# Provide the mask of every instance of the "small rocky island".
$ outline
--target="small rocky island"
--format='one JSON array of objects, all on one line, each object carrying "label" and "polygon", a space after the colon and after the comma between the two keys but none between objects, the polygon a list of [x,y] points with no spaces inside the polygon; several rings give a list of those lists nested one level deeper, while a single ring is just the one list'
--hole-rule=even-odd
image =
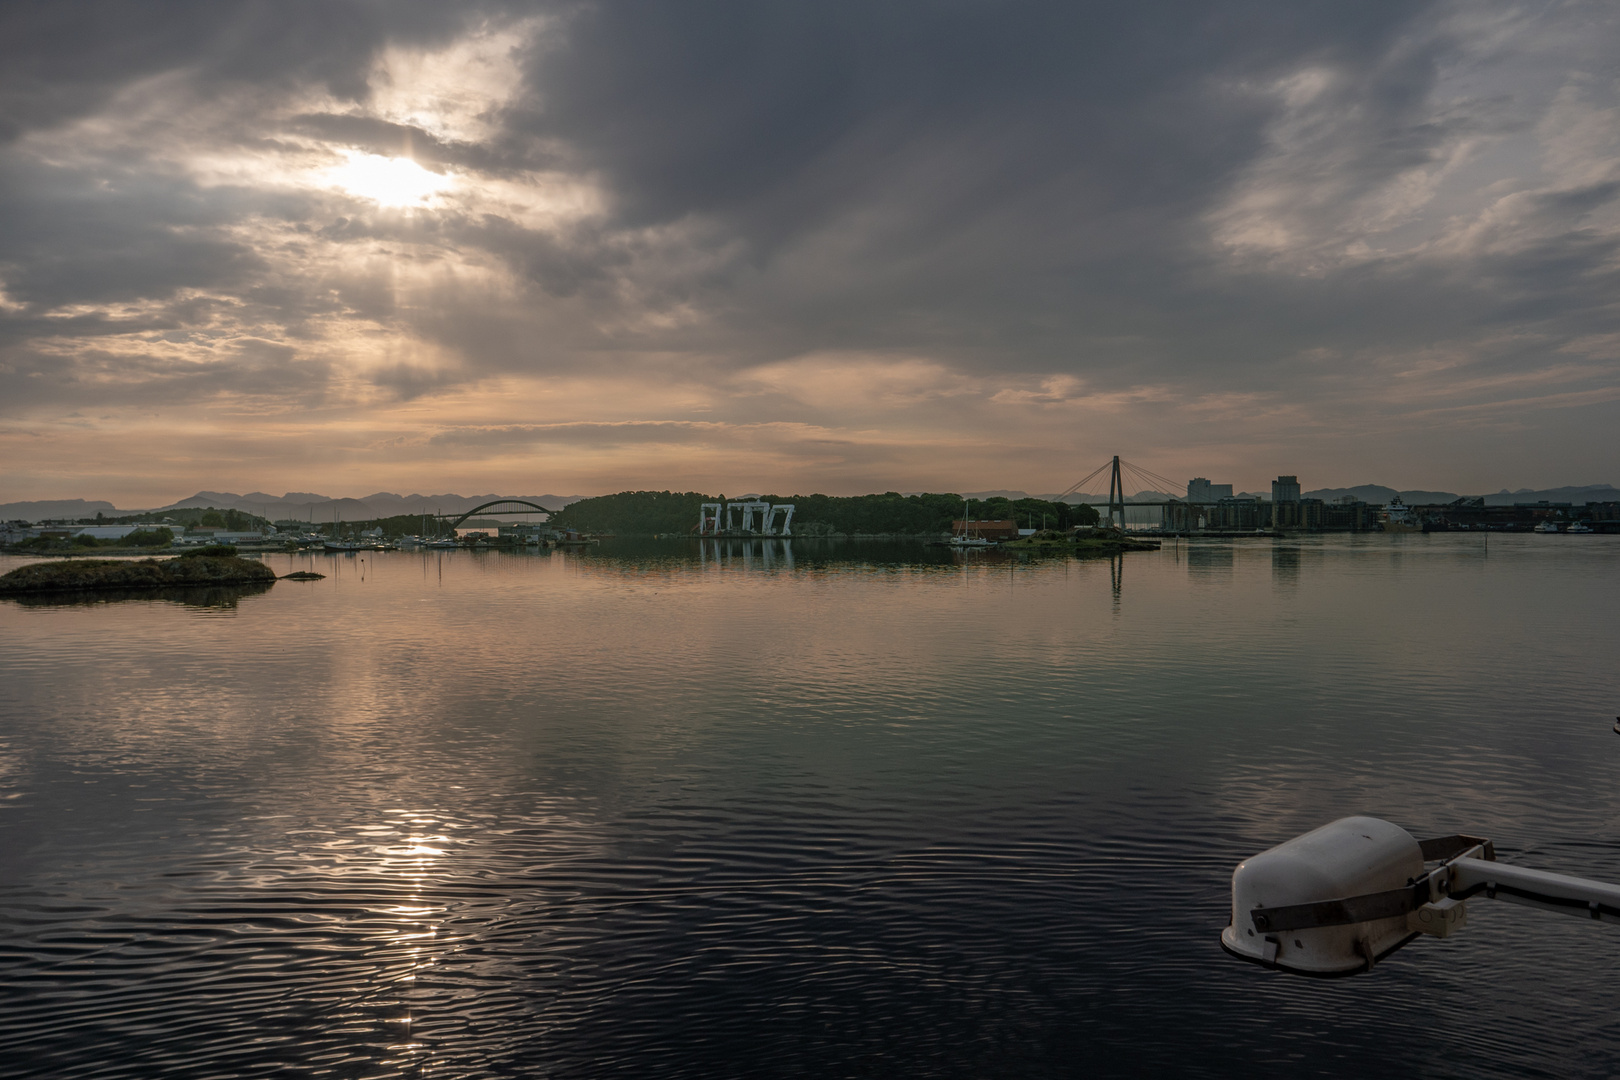
[{"label": "small rocky island", "polygon": [[160,589],[183,587],[241,585],[267,585],[278,579],[274,571],[262,563],[236,556],[233,549],[216,548],[163,560],[66,560],[40,563],[18,568],[0,578],[0,594],[68,593],[107,590]]}]

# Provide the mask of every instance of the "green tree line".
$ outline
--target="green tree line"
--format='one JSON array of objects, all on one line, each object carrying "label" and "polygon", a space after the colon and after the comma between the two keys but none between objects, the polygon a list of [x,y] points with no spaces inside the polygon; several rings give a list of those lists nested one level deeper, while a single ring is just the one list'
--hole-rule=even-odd
[{"label": "green tree line", "polygon": [[[953,522],[963,517],[964,499],[954,493],[905,495],[890,493],[843,497],[820,494],[787,496],[761,495],[761,501],[795,504],[793,531],[797,535],[864,534],[934,535],[949,533]],[[609,532],[622,535],[665,533],[686,534],[696,529],[702,503],[721,501],[723,497],[694,492],[634,491],[582,500],[571,504],[551,519],[558,527],[598,533]],[[967,513],[976,520],[1016,520],[1020,527],[1065,529],[1077,525],[1094,526],[1099,519],[1095,508],[1033,498],[1014,499],[998,498],[970,500]]]}]

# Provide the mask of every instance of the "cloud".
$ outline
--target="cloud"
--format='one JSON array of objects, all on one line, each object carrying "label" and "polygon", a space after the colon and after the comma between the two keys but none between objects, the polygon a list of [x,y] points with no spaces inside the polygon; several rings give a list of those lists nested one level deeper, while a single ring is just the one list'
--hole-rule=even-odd
[{"label": "cloud", "polygon": [[[1587,0],[1532,11],[1507,2],[1327,4],[1253,0],[1163,5],[657,2],[332,3],[221,3],[6,7],[0,30],[0,450],[65,456],[13,483],[56,485],[107,470],[57,436],[84,426],[140,443],[168,425],[173,471],[228,467],[180,486],[299,488],[310,443],[369,491],[560,468],[554,489],[658,485],[661,468],[697,487],[783,487],[760,469],[813,486],[1060,488],[1116,450],[1170,475],[1236,470],[1247,487],[1280,470],[1357,483],[1386,460],[1429,471],[1392,482],[1458,489],[1543,485],[1620,466],[1620,451],[1591,436],[1617,419],[1620,93],[1609,70],[1620,14]],[[1492,422],[1531,434],[1482,453],[1475,432]]]}]

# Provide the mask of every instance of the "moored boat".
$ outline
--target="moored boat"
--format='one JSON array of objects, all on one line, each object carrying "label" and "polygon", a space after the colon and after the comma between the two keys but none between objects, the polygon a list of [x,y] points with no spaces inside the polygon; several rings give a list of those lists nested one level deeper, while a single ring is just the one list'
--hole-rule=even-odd
[{"label": "moored boat", "polygon": [[1397,494],[1381,512],[1381,521],[1384,532],[1417,532],[1421,530],[1421,525],[1412,515],[1409,506],[1408,508]]},{"label": "moored boat", "polygon": [[964,497],[964,514],[961,531],[950,536],[944,543],[947,547],[963,549],[981,549],[994,547],[998,544],[979,534],[975,528],[970,535],[970,528],[974,526],[969,509],[970,501]]}]

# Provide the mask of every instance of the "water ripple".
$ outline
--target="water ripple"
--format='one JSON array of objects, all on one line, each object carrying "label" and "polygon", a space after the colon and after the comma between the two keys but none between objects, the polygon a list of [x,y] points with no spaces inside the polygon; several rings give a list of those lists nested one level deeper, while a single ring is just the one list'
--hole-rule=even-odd
[{"label": "water ripple", "polygon": [[1178,546],[1121,562],[947,560],[900,546],[748,554],[620,544],[585,556],[407,555],[312,559],[328,580],[250,598],[227,612],[156,602],[0,609],[0,1050],[7,1077],[428,1076],[1355,1076],[1416,1068],[1428,1075],[1610,1076],[1617,1067],[1602,988],[1620,955],[1613,929],[1480,901],[1457,940],[1415,942],[1367,977],[1318,984],[1234,964],[1215,947],[1238,859],[1340,814],[1370,810],[1424,834],[1478,829],[1513,861],[1620,881],[1620,788],[1611,722],[1620,543],[1545,546],[1436,537]]}]

